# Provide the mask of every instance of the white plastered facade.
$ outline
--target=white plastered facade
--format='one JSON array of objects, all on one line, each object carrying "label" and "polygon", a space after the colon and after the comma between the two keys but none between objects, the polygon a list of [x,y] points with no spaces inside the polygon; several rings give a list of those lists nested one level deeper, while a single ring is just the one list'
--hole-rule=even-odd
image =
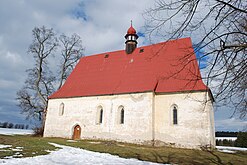
[{"label": "white plastered facade", "polygon": [[[143,144],[168,145],[171,146],[187,148],[198,148],[208,146],[215,147],[214,124],[214,118],[212,102],[207,92],[203,91],[204,92],[174,93],[155,94],[152,92],[126,94],[94,96],[70,98],[50,99],[48,103],[48,108],[44,134],[45,137],[55,137],[72,138],[73,134],[73,130],[76,125],[81,126],[81,139],[96,139],[113,140],[132,143]],[[172,108],[175,104],[177,108],[177,118],[178,124],[174,125],[173,122]],[[123,106],[124,110],[124,123],[120,125],[120,110]],[[102,123],[99,123],[99,109],[103,108],[103,118]],[[64,109],[63,114],[61,114],[60,105],[64,103]]]}]

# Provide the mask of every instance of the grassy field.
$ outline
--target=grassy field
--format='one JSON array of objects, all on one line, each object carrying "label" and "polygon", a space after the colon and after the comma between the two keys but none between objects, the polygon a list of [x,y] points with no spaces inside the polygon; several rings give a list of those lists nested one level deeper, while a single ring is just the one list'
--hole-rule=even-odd
[{"label": "grassy field", "polygon": [[[108,153],[122,157],[127,158],[135,158],[141,160],[163,163],[172,163],[185,165],[188,164],[204,165],[207,164],[216,164],[221,165],[226,164],[243,165],[247,164],[247,152],[240,152],[233,154],[223,153],[215,151],[203,151],[197,150],[183,149],[164,147],[153,147],[122,143],[119,143],[111,141],[101,141],[81,140],[74,142],[70,142],[65,139],[59,138],[46,138],[27,136],[14,136],[0,135],[0,144],[12,145],[12,147],[0,149],[0,158],[3,158],[7,156],[16,155],[16,152],[22,153],[23,157],[27,157],[48,154],[47,150],[55,150],[56,148],[48,143],[49,142],[85,149],[93,151]],[[23,147],[21,151],[16,151],[14,148]]]}]

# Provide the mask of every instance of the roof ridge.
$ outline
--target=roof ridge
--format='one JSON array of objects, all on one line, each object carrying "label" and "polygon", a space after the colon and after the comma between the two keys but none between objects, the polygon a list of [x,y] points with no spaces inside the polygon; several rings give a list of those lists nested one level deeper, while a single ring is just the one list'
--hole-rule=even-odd
[{"label": "roof ridge", "polygon": [[[177,41],[186,40],[184,39],[188,39],[192,40],[191,39],[190,37],[184,37],[186,38],[181,38],[177,39],[169,40],[157,43],[153,43],[149,45],[145,45],[137,47],[136,50],[138,50],[146,47],[150,47],[158,45],[163,45],[161,44],[169,43]],[[121,50],[108,51],[101,53],[92,54],[84,56],[82,58],[94,56],[104,55],[107,54],[120,52],[125,51],[125,49],[121,49]]]}]

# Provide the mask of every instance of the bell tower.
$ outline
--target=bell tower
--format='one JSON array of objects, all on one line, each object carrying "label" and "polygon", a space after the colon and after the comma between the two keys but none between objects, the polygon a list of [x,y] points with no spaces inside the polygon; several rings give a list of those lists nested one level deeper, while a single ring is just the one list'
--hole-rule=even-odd
[{"label": "bell tower", "polygon": [[126,35],[125,36],[126,41],[125,42],[126,46],[125,50],[127,54],[131,54],[135,49],[137,47],[137,43],[138,35],[137,36],[136,31],[132,26],[132,20],[131,22],[131,26],[128,30]]}]

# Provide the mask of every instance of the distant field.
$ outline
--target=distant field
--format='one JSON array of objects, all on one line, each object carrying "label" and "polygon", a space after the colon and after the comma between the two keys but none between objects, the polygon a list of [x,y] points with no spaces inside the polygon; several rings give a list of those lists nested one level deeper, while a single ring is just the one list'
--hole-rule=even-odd
[{"label": "distant field", "polygon": [[12,145],[8,148],[0,149],[0,159],[8,157],[27,157],[40,155],[49,154],[49,151],[53,151],[58,149],[48,142],[80,148],[92,151],[108,153],[122,157],[127,158],[135,158],[141,160],[163,163],[178,164],[186,165],[193,164],[199,165],[212,164],[222,164],[247,165],[247,152],[243,151],[238,151],[235,153],[225,153],[214,150],[215,151],[203,151],[197,150],[183,149],[164,147],[153,147],[145,146],[123,143],[119,143],[112,141],[99,141],[85,140],[73,141],[65,139],[59,138],[50,138],[34,137],[30,135],[16,135],[12,136],[6,135],[0,135],[0,145]]},{"label": "distant field", "polygon": [[238,138],[236,137],[216,137],[216,140],[230,140],[234,141]]},{"label": "distant field", "polygon": [[4,128],[0,128],[0,134],[5,135],[20,135],[33,134],[33,130],[23,129],[12,129]]}]

